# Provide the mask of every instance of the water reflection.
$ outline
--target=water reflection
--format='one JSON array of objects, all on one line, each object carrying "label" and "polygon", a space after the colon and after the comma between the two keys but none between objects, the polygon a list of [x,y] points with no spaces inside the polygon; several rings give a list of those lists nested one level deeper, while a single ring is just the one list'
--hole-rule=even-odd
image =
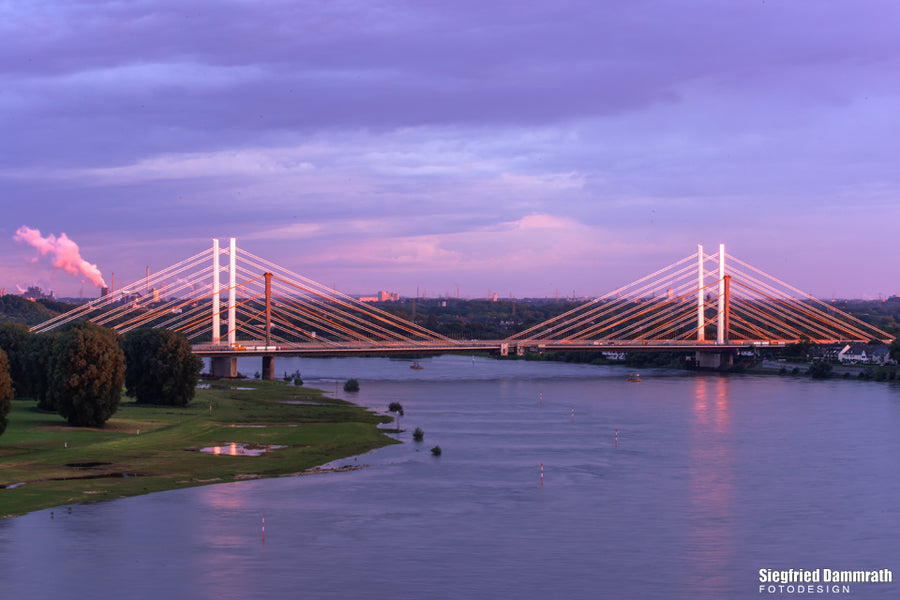
[{"label": "water reflection", "polygon": [[236,442],[232,442],[225,445],[200,448],[199,452],[204,453],[218,455],[243,456],[260,456],[271,451],[287,447],[283,445],[269,445],[249,444]]},{"label": "water reflection", "polygon": [[693,577],[711,594],[707,597],[715,598],[733,584],[732,577],[724,575],[730,572],[735,560],[735,508],[734,485],[735,469],[728,388],[730,380],[725,377],[699,377],[694,380],[693,415],[688,462],[690,505],[688,538],[691,561],[696,567]]}]

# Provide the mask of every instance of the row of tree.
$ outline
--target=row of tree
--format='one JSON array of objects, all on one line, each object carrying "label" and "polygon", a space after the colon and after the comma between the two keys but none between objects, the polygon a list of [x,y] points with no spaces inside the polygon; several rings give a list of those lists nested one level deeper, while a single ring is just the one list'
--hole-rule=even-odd
[{"label": "row of tree", "polygon": [[86,322],[72,324],[58,332],[32,334],[26,326],[14,323],[0,323],[0,434],[5,429],[11,398],[16,397],[36,399],[39,409],[60,413],[73,426],[102,426],[117,410],[124,384],[126,393],[140,403],[185,406],[192,399],[203,361],[192,353],[189,342],[183,335],[160,329],[138,329],[122,337],[114,331]]}]

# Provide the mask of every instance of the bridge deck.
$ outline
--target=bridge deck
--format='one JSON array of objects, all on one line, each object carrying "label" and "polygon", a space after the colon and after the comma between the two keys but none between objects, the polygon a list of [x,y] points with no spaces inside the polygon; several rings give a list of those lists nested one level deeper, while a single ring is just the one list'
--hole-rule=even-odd
[{"label": "bridge deck", "polygon": [[371,356],[394,355],[427,355],[438,354],[505,353],[560,351],[597,352],[692,352],[697,351],[714,352],[747,348],[782,347],[785,342],[740,342],[721,344],[710,342],[684,341],[675,342],[653,341],[553,342],[508,342],[504,340],[473,340],[454,344],[441,343],[427,344],[339,344],[332,345],[321,343],[287,344],[265,346],[264,342],[243,342],[232,347],[222,344],[202,344],[193,346],[194,353],[202,357],[275,356]]}]

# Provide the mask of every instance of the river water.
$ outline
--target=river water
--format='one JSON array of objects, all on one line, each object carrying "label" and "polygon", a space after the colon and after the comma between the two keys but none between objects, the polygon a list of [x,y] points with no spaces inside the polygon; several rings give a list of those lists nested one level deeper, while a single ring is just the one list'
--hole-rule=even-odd
[{"label": "river water", "polygon": [[[517,599],[582,598],[701,599],[803,597],[900,598],[900,583],[830,585],[780,592],[760,591],[759,569],[900,570],[900,483],[895,462],[900,454],[900,388],[882,383],[766,376],[723,376],[659,370],[644,372],[642,383],[628,382],[624,368],[447,356],[422,360],[423,370],[410,370],[408,362],[384,359],[293,359],[276,362],[278,372],[300,370],[307,385],[333,391],[351,375],[361,381],[359,394],[337,394],[383,412],[393,400],[404,406],[402,443],[335,464],[370,466],[356,471],[216,485],[95,504],[55,508],[0,522],[0,587],[4,598],[242,599],[247,598],[513,598]],[[412,442],[410,432],[417,426],[426,431],[423,443]],[[260,460],[250,457],[210,456],[210,460]],[[258,369],[255,361],[239,365],[243,373]],[[428,451],[436,444],[444,451],[438,458]]]}]

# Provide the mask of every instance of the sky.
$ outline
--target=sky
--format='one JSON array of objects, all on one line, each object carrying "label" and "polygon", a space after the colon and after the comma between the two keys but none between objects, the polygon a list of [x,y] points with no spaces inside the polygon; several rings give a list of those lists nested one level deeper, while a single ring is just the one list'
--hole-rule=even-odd
[{"label": "sky", "polygon": [[610,291],[696,252],[698,243],[711,253],[723,242],[728,253],[819,298],[874,298],[900,294],[897,234],[900,222],[900,7],[894,0],[845,2],[717,0],[550,1],[208,0],[0,0],[0,289],[39,285],[59,296],[95,296],[115,272],[117,288],[211,247],[213,238],[236,238],[239,247],[345,293],[481,297],[596,296]]}]

